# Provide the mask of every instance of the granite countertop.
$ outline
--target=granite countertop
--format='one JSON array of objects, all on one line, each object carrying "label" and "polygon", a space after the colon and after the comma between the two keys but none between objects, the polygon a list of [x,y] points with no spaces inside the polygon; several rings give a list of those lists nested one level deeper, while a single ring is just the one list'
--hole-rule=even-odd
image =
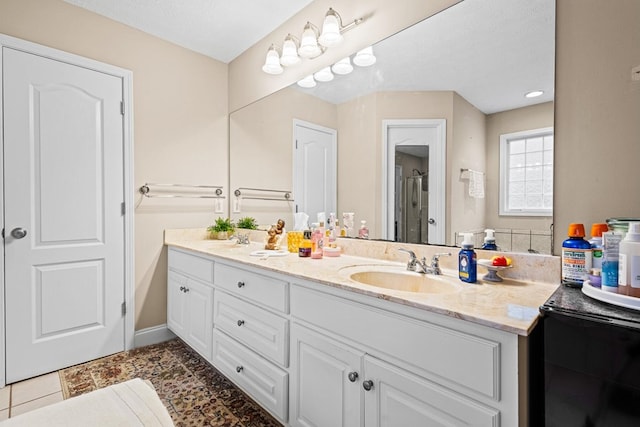
[{"label": "granite countertop", "polygon": [[382,259],[343,254],[338,257],[325,257],[321,259],[302,258],[292,253],[281,256],[264,257],[250,255],[263,248],[263,243],[253,242],[249,245],[241,245],[228,241],[206,240],[206,234],[183,233],[166,230],[165,235],[165,245],[209,255],[278,273],[285,274],[352,292],[476,323],[519,335],[526,336],[532,331],[538,320],[540,307],[556,290],[559,284],[506,279],[501,283],[485,282],[479,279],[485,274],[482,268],[478,268],[478,283],[470,284],[460,281],[455,270],[443,269],[443,276],[427,276],[427,279],[447,282],[455,291],[443,293],[424,293],[393,290],[367,285],[353,280],[349,277],[354,272],[370,270],[389,270],[405,272],[407,264]]}]

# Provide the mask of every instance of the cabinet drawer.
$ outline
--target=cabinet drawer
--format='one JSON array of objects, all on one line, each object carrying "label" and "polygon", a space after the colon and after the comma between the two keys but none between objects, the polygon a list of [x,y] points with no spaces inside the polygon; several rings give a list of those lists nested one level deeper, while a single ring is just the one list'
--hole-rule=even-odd
[{"label": "cabinet drawer", "polygon": [[255,400],[277,417],[286,423],[288,411],[288,374],[257,355],[253,352],[218,330],[214,330],[213,364],[230,379],[245,391]]},{"label": "cabinet drawer", "polygon": [[170,269],[180,271],[188,275],[195,277],[208,283],[213,283],[213,275],[214,265],[213,261],[199,256],[169,248],[168,255],[168,265]]},{"label": "cabinet drawer", "polygon": [[431,323],[383,311],[361,304],[298,286],[291,286],[291,315],[311,323],[330,331],[335,331],[349,340],[361,343],[371,349],[372,353],[382,353],[421,369],[431,378],[441,383],[462,390],[470,390],[497,401],[500,400],[500,343],[484,338]]},{"label": "cabinet drawer", "polygon": [[247,302],[241,300],[223,292],[216,292],[214,315],[214,325],[262,355],[285,367],[288,366],[288,320],[274,314]]},{"label": "cabinet drawer", "polygon": [[288,282],[260,274],[218,263],[216,267],[216,275],[215,284],[229,292],[282,312],[288,312]]}]

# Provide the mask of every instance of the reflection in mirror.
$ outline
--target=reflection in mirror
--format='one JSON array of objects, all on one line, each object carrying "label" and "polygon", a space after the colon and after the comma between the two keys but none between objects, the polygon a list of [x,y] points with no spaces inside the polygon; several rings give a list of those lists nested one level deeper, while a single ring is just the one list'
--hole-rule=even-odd
[{"label": "reflection in mirror", "polygon": [[[294,85],[232,113],[230,117],[230,188],[245,187],[292,189],[295,142],[292,137],[294,119],[337,131],[337,212],[355,212],[357,224],[366,219],[371,237],[455,245],[460,232],[474,232],[477,247],[481,246],[485,227],[495,229],[497,243],[501,250],[550,253],[552,216],[500,215],[499,200],[505,184],[500,179],[500,136],[553,126],[554,45],[555,5],[553,0],[465,0],[375,45],[376,64],[366,68],[355,66],[351,75],[336,75],[332,82],[318,83],[314,89],[304,89]],[[402,166],[402,174],[396,170],[397,158],[408,154],[385,151],[386,134],[382,122],[394,120],[442,120],[446,122],[444,134],[445,156],[440,164],[444,177],[436,185],[431,168],[416,160],[417,167]],[[299,196],[294,193],[294,202],[264,202],[244,200],[235,216],[253,216],[262,224],[269,224],[283,216],[291,225]],[[440,190],[444,200],[441,216],[425,214],[432,206],[430,197]],[[484,197],[479,197],[471,180],[462,170],[480,171]],[[530,191],[542,187],[533,182],[523,182],[508,191]],[[442,241],[434,241],[429,227],[443,224]],[[524,94],[534,89],[543,90],[543,96],[525,99]],[[422,210],[409,219],[407,206],[415,207]],[[417,183],[419,177],[427,177],[427,184]],[[523,169],[538,167],[524,162]]]}]

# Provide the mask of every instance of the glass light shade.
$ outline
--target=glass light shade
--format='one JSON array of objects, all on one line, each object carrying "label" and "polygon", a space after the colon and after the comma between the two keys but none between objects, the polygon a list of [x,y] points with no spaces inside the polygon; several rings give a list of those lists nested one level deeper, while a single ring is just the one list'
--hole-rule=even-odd
[{"label": "glass light shade", "polygon": [[307,88],[311,88],[316,86],[317,84],[313,77],[313,75],[309,75],[304,78],[298,81],[297,83],[300,87]]},{"label": "glass light shade", "polygon": [[263,71],[268,74],[277,75],[282,73],[283,69],[280,63],[279,55],[276,49],[272,45],[269,49],[266,56],[265,63],[262,68]]},{"label": "glass light shade", "polygon": [[347,57],[342,59],[333,65],[331,68],[334,73],[340,75],[345,75],[350,73],[354,70],[349,57]]},{"label": "glass light shade", "polygon": [[320,44],[326,47],[332,47],[342,43],[343,37],[340,32],[340,24],[336,15],[334,11],[331,8],[325,17],[322,29],[322,32],[318,40]]},{"label": "glass light shade", "polygon": [[299,56],[303,58],[313,58],[320,55],[323,52],[317,42],[317,36],[315,31],[308,22],[305,26],[298,51]]},{"label": "glass light shade", "polygon": [[376,57],[374,56],[373,51],[371,46],[363,49],[357,52],[353,60],[353,63],[359,66],[364,67],[373,65],[376,61]]},{"label": "glass light shade", "polygon": [[322,82],[328,82],[332,80],[333,80],[334,76],[332,72],[331,71],[330,67],[325,67],[319,71],[314,74],[313,76],[317,81]]},{"label": "glass light shade", "polygon": [[280,59],[280,63],[284,66],[290,66],[298,64],[301,60],[297,52],[297,47],[294,40],[288,36],[283,43],[282,54]]}]

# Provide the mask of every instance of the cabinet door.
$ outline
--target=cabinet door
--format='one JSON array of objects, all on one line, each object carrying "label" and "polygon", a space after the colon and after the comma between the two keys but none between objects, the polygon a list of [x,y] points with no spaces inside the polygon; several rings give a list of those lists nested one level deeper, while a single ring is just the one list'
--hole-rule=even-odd
[{"label": "cabinet door", "polygon": [[367,355],[364,359],[364,373],[363,384],[365,391],[365,427],[434,426],[499,426],[499,411],[482,405],[463,396],[425,380],[409,372]]},{"label": "cabinet door", "polygon": [[317,427],[359,427],[362,421],[361,386],[361,364],[363,354],[299,325],[291,324],[291,367],[290,422],[292,426]]},{"label": "cabinet door", "polygon": [[167,305],[167,327],[178,336],[184,340],[186,340],[186,325],[185,316],[187,312],[187,297],[184,291],[188,279],[184,276],[169,270],[168,274]]},{"label": "cabinet door", "polygon": [[188,319],[188,323],[185,340],[207,360],[211,360],[212,354],[212,345],[213,323],[212,319],[213,305],[213,288],[207,285],[192,279],[188,279],[186,286],[186,293],[188,301],[188,311],[186,315]]}]

